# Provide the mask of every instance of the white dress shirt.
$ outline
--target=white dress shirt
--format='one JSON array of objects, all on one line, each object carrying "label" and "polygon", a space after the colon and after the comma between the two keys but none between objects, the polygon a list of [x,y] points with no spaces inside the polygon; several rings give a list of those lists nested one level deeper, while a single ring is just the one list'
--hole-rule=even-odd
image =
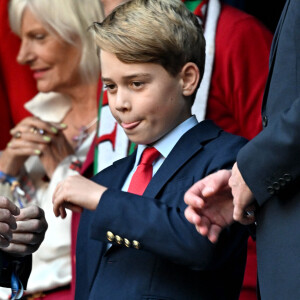
[{"label": "white dress shirt", "polygon": [[[158,170],[166,158],[172,150],[180,138],[189,130],[199,123],[198,122],[195,116],[192,116],[180,124],[153,145],[150,147],[155,147],[161,154],[156,161],[153,162],[153,171],[152,178]],[[137,148],[136,160],[133,168],[126,179],[122,188],[122,191],[127,191],[132,177],[140,161],[142,154],[144,150],[148,145],[139,144]]]}]

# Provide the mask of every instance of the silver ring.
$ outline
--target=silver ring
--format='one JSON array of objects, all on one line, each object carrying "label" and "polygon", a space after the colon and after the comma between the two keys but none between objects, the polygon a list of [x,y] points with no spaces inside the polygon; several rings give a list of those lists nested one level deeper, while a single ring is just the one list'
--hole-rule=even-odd
[{"label": "silver ring", "polygon": [[17,139],[21,138],[21,131],[18,131],[12,136]]},{"label": "silver ring", "polygon": [[35,127],[31,127],[30,130],[30,132],[34,134],[38,134],[39,132],[40,135],[44,135],[45,131],[43,129],[39,129]]},{"label": "silver ring", "polygon": [[31,133],[36,134],[38,133],[38,129],[35,127],[31,127],[30,130]]},{"label": "silver ring", "polygon": [[253,211],[245,211],[245,217],[249,217],[247,218],[254,217],[255,216],[255,212]]},{"label": "silver ring", "polygon": [[42,129],[38,129],[40,135],[44,135],[45,131]]}]

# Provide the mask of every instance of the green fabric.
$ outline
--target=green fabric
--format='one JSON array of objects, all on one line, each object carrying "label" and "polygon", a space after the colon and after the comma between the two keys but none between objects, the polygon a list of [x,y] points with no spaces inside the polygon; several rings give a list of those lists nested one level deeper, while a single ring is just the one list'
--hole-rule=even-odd
[{"label": "green fabric", "polygon": [[184,3],[187,8],[191,11],[194,12],[197,7],[202,1],[203,0],[188,0],[190,1],[185,1]]},{"label": "green fabric", "polygon": [[[94,156],[93,169],[93,173],[94,175],[98,173],[98,146],[96,143],[94,150]],[[97,137],[98,139],[99,127],[100,119],[102,106],[103,100],[103,89],[100,94],[99,104],[98,113],[97,131],[96,132]]]}]

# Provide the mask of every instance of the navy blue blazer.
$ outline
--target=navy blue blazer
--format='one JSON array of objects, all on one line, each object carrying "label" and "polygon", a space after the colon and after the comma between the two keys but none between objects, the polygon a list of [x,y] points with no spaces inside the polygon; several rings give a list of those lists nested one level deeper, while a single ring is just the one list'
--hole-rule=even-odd
[{"label": "navy blue blazer", "polygon": [[270,69],[264,97],[262,110],[264,130],[243,148],[238,155],[237,162],[242,175],[248,185],[254,194],[259,206],[257,217],[257,243],[258,277],[261,295],[261,299],[283,299],[296,300],[300,299],[300,191],[299,187],[300,177],[300,0],[287,0],[273,40],[270,58]]},{"label": "navy blue blazer", "polygon": [[[183,135],[152,179],[142,196],[120,191],[123,184],[135,161],[135,154],[120,160],[93,177],[94,181],[108,187],[95,211],[83,211],[81,218],[77,240],[77,266],[76,299],[118,299],[212,299],[233,300],[238,298],[243,276],[246,254],[247,232],[240,224],[234,224],[223,232],[219,242],[214,245],[196,231],[193,225],[188,222],[184,216],[185,204],[183,200],[184,193],[193,183],[211,173],[224,168],[231,168],[238,151],[246,142],[243,138],[226,133],[209,121],[203,121]],[[108,241],[112,241],[112,246],[108,248]]]}]

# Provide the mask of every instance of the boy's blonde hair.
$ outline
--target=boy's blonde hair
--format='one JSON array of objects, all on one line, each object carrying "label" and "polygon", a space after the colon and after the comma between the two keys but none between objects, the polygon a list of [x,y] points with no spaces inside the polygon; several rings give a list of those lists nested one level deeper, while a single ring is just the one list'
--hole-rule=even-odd
[{"label": "boy's blonde hair", "polygon": [[[80,64],[80,72],[85,81],[93,81],[98,80],[100,71],[98,58],[95,50],[95,46],[93,36],[87,32],[91,23],[96,21],[98,22],[104,20],[103,12],[100,0],[10,0],[9,11],[10,25],[13,31],[20,36],[21,32],[22,18],[25,9],[29,9],[39,21],[41,21],[48,31],[59,36],[63,40],[75,46],[79,46],[81,47],[82,54]],[[78,45],[78,40],[80,41]]]},{"label": "boy's blonde hair", "polygon": [[117,7],[102,23],[95,23],[90,27],[95,37],[95,41],[99,51],[100,49],[115,54],[119,60],[125,63],[157,63],[164,67],[170,75],[176,76],[187,62],[193,62],[198,66],[200,73],[199,85],[204,72],[205,54],[205,41],[200,23],[195,15],[188,10],[180,0],[133,0],[127,2],[122,5]]}]

